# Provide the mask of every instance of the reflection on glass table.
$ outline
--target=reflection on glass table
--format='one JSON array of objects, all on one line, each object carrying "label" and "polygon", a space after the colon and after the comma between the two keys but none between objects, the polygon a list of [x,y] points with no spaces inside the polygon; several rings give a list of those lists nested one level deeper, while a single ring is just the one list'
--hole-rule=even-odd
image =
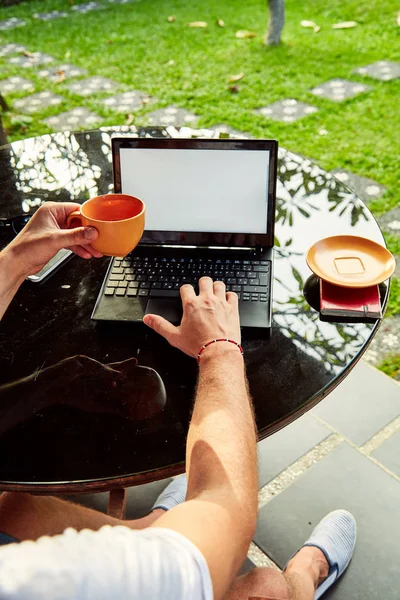
[{"label": "reflection on glass table", "polygon": [[[196,362],[172,348],[141,324],[97,323],[89,318],[109,262],[106,258],[88,263],[74,257],[46,282],[36,285],[25,282],[2,321],[0,337],[0,450],[5,458],[0,469],[0,484],[3,489],[27,489],[45,492],[108,489],[151,481],[184,471],[186,437],[197,375]],[[344,185],[311,161],[281,149],[279,156],[273,296],[273,325],[270,338],[248,334],[242,339],[260,439],[280,429],[311,408],[339,384],[362,355],[380,323],[323,323],[302,292],[310,273],[305,261],[306,250],[319,238],[340,233],[358,234],[384,244],[379,228],[366,206]],[[0,217],[5,218],[32,212],[45,200],[85,202],[88,198],[113,191],[110,140],[113,133],[141,136],[216,136],[214,131],[166,128],[105,128],[92,131],[58,133],[20,141],[0,148]],[[10,240],[5,230],[0,232],[2,247]]]}]

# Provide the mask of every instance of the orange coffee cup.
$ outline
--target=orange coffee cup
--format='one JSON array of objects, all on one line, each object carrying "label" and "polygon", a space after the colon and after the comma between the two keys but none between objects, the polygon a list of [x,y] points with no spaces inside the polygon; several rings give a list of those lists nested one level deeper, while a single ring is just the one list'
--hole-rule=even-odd
[{"label": "orange coffee cup", "polygon": [[145,221],[145,203],[139,199],[125,194],[109,194],[93,198],[83,203],[79,210],[71,212],[67,219],[67,226],[71,228],[76,226],[95,227],[99,234],[97,239],[91,244],[93,248],[105,255],[112,256],[125,256],[137,246],[143,234]]}]

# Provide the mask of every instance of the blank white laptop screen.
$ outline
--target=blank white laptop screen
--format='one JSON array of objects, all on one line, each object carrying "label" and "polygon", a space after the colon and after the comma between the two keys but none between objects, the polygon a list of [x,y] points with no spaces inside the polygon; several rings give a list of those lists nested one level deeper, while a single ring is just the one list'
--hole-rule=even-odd
[{"label": "blank white laptop screen", "polygon": [[269,167],[270,152],[266,150],[237,150],[120,148],[121,192],[135,196],[146,202],[146,230],[160,231],[242,233],[265,234],[267,230],[267,222]]}]

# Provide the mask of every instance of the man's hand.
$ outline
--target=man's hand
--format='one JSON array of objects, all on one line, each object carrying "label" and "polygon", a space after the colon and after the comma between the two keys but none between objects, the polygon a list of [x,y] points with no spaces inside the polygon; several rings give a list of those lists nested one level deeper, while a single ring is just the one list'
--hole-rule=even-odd
[{"label": "man's hand", "polygon": [[183,285],[180,289],[183,307],[183,316],[180,326],[176,327],[162,317],[155,315],[146,315],[143,320],[150,327],[165,338],[171,345],[178,348],[190,356],[196,357],[201,347],[212,339],[221,338],[228,338],[240,343],[240,326],[238,308],[238,297],[236,293],[230,292],[226,293],[225,283],[218,281],[214,282],[208,277],[202,277],[199,281],[199,296],[195,294],[194,288],[190,284]]},{"label": "man's hand", "polygon": [[10,243],[4,252],[12,254],[15,271],[24,277],[39,272],[52,257],[62,248],[70,249],[82,258],[88,259],[94,257],[103,256],[90,245],[98,236],[97,230],[92,227],[80,227],[72,229],[67,229],[67,217],[73,211],[79,208],[80,204],[72,203],[62,203],[46,202],[40,207],[17,237]]}]

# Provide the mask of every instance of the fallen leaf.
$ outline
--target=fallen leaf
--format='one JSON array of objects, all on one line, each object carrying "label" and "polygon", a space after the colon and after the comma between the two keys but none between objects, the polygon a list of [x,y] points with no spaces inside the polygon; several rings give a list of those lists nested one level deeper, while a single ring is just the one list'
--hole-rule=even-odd
[{"label": "fallen leaf", "polygon": [[132,124],[134,118],[133,114],[130,114],[126,115],[126,120],[125,125],[128,126]]},{"label": "fallen leaf", "polygon": [[238,30],[235,35],[237,37],[235,38],[243,39],[252,38],[256,37],[256,33],[246,30]]},{"label": "fallen leaf", "polygon": [[397,25],[399,25],[400,27],[400,11],[397,15]]},{"label": "fallen leaf", "polygon": [[218,19],[217,21],[217,25],[222,28],[225,27],[225,24],[223,20],[222,19]]},{"label": "fallen leaf", "polygon": [[56,83],[60,83],[64,81],[66,78],[66,76],[65,71],[61,70],[58,70],[56,74],[57,74]]},{"label": "fallen leaf", "polygon": [[307,28],[313,28],[317,27],[317,24],[315,22],[306,20],[302,20],[300,23],[301,26]]},{"label": "fallen leaf", "polygon": [[70,50],[69,52],[68,50],[65,54],[65,58],[68,59],[70,58],[71,54]]},{"label": "fallen leaf", "polygon": [[321,27],[317,25],[318,26],[314,27],[313,31],[315,32],[313,33],[318,33],[321,29]]},{"label": "fallen leaf", "polygon": [[237,85],[233,85],[228,88],[231,93],[239,93],[240,89],[241,88]]},{"label": "fallen leaf", "polygon": [[228,81],[232,83],[235,82],[240,81],[244,76],[244,72],[240,73],[239,74],[230,76]]},{"label": "fallen leaf", "polygon": [[193,22],[191,22],[187,24],[189,27],[194,28],[205,28],[208,26],[207,22],[197,21]]},{"label": "fallen leaf", "polygon": [[333,24],[332,27],[334,29],[345,29],[352,28],[357,26],[357,22],[353,21],[347,21],[349,22],[344,22]]},{"label": "fallen leaf", "polygon": [[168,22],[172,22],[176,21],[176,17],[174,16],[168,16],[167,19]]},{"label": "fallen leaf", "polygon": [[175,65],[175,61],[172,59],[170,60],[166,63],[168,67],[169,66],[173,66]]},{"label": "fallen leaf", "polygon": [[35,55],[31,52],[26,50],[22,52],[23,55],[27,57],[33,58],[34,56]]},{"label": "fallen leaf", "polygon": [[113,40],[107,40],[107,44],[112,44],[113,42]]}]

